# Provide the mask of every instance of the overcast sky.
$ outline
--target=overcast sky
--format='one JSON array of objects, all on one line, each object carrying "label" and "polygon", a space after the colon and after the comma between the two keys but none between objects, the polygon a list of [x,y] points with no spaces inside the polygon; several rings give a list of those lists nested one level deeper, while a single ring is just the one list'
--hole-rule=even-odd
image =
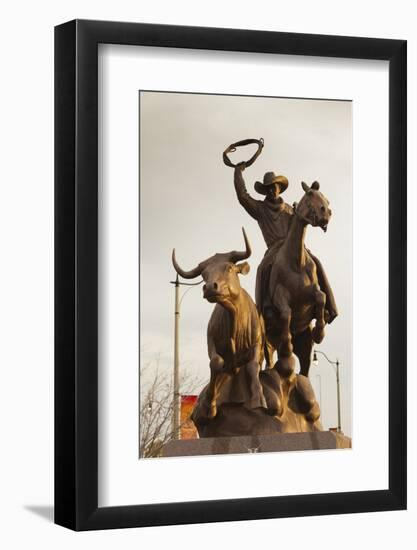
[{"label": "overcast sky", "polygon": [[[247,187],[253,198],[264,199],[253,190],[254,181],[262,179],[266,170],[285,175],[289,180],[289,187],[282,197],[290,204],[302,198],[301,180],[310,183],[318,179],[324,195],[329,199],[333,214],[327,233],[318,228],[308,227],[306,244],[322,261],[333,289],[340,315],[326,330],[326,338],[317,348],[323,350],[332,359],[339,358],[341,371],[342,429],[351,436],[352,254],[352,164],[351,103],[347,101],[316,100],[149,92],[140,92],[140,262],[141,364],[159,359],[161,368],[171,375],[173,366],[174,288],[169,282],[176,277],[171,261],[171,251],[175,246],[178,262],[186,271],[214,253],[244,248],[241,227],[245,226],[253,251],[249,260],[251,272],[240,278],[242,286],[254,297],[256,270],[266,249],[259,227],[238,203],[233,186],[233,169],[223,165],[222,152],[229,144],[242,139],[263,137],[265,141],[263,152],[253,165],[243,173]],[[206,381],[209,376],[206,329],[213,305],[203,300],[201,285],[188,291],[181,304],[180,335],[180,366]],[[337,425],[336,384],[333,369],[319,355],[319,366],[310,368],[310,376],[322,409],[322,420],[326,428]],[[237,150],[231,157],[233,162],[248,159],[255,150],[255,145]]]}]

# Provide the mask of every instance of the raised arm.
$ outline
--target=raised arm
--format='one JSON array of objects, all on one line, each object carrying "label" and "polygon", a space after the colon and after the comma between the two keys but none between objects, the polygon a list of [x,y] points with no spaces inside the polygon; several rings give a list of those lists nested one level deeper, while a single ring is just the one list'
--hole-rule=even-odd
[{"label": "raised arm", "polygon": [[242,173],[245,168],[245,163],[240,163],[235,167],[234,176],[234,184],[237,196],[239,202],[252,217],[257,220],[258,218],[258,201],[252,198],[247,191],[245,183],[243,177]]}]

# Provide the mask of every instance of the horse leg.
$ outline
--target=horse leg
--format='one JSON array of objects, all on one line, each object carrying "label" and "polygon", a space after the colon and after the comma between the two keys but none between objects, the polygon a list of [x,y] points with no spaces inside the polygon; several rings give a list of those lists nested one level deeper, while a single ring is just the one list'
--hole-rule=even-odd
[{"label": "horse leg", "polygon": [[293,354],[293,350],[292,337],[290,329],[291,319],[291,309],[288,302],[287,296],[288,292],[279,285],[277,285],[274,293],[273,302],[278,314],[278,339],[277,346],[278,356],[277,369],[280,375],[288,379],[294,372],[295,366],[295,360]]},{"label": "horse leg", "polygon": [[326,297],[325,293],[320,290],[318,286],[313,289],[315,304],[315,314],[316,322],[314,327],[312,331],[312,338],[315,343],[321,343],[324,337],[325,333],[324,329],[326,324],[325,319],[325,311]]},{"label": "horse leg", "polygon": [[300,333],[293,336],[294,354],[298,357],[300,365],[300,374],[307,377],[308,375],[311,362],[311,355],[313,346],[312,333],[310,326],[308,326],[304,331]]},{"label": "horse leg", "polygon": [[266,367],[267,370],[273,367],[273,355],[275,351],[275,349],[272,343],[266,339],[265,338],[264,351]]},{"label": "horse leg", "polygon": [[315,422],[319,419],[320,415],[320,408],[315,396],[313,388],[310,381],[307,377],[301,375],[297,377],[296,387],[295,387],[297,398],[298,403],[303,413],[308,421]]},{"label": "horse leg", "polygon": [[253,351],[253,356],[251,360],[246,364],[245,368],[247,377],[250,396],[249,406],[252,408],[262,407],[266,408],[266,402],[264,397],[261,383],[259,378],[260,366],[260,350],[259,346],[256,346]]},{"label": "horse leg", "polygon": [[263,317],[265,328],[265,338],[264,351],[266,367],[268,369],[273,367],[273,355],[275,351],[275,348],[271,340],[271,338],[274,328],[274,324],[276,323],[276,319],[275,310],[270,306],[265,307]]},{"label": "horse leg", "polygon": [[304,331],[294,336],[294,353],[298,357],[300,364],[300,376],[297,376],[296,389],[298,400],[301,406],[307,420],[313,422],[319,419],[320,415],[320,408],[318,404],[311,384],[308,378],[308,374],[311,362],[311,355],[313,346],[312,331],[309,325]]}]

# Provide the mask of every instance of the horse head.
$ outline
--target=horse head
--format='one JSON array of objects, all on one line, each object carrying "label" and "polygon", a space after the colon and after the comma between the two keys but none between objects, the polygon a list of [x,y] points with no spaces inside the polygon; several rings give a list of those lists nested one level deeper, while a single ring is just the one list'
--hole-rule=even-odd
[{"label": "horse head", "polygon": [[315,227],[318,226],[322,228],[325,233],[332,214],[332,212],[329,206],[329,200],[319,191],[320,185],[316,180],[310,187],[304,182],[300,182],[305,193],[296,208],[296,215],[302,219],[306,223]]}]

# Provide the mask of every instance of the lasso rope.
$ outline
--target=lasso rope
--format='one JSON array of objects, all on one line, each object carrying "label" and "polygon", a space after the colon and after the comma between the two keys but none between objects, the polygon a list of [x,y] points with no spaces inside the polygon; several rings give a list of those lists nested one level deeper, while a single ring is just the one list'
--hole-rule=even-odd
[{"label": "lasso rope", "polygon": [[239,141],[230,145],[223,153],[223,160],[226,165],[230,167],[236,167],[236,165],[231,162],[228,156],[229,153],[235,152],[237,147],[245,146],[252,144],[257,144],[258,148],[254,155],[247,161],[244,162],[245,166],[248,167],[252,165],[261,153],[264,145],[264,141],[263,138],[258,139],[247,139]]}]

